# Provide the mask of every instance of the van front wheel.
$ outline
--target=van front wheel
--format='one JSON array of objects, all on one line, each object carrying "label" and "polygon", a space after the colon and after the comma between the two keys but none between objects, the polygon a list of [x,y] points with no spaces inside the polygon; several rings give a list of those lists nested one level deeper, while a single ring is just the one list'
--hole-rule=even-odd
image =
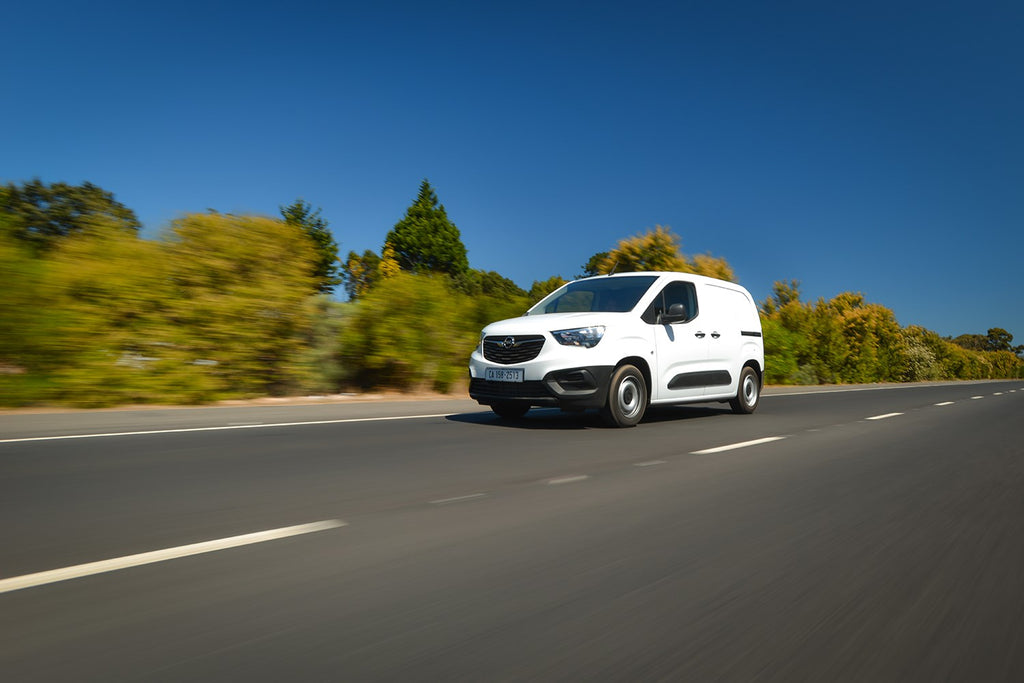
[{"label": "van front wheel", "polygon": [[612,426],[623,427],[632,427],[639,423],[645,412],[647,405],[647,388],[643,375],[635,366],[626,364],[616,369],[611,378],[607,402],[601,413],[605,422]]},{"label": "van front wheel", "polygon": [[748,414],[753,413],[759,404],[760,392],[760,382],[756,372],[749,366],[745,366],[741,372],[739,383],[737,396],[729,402],[734,413],[739,414]]}]

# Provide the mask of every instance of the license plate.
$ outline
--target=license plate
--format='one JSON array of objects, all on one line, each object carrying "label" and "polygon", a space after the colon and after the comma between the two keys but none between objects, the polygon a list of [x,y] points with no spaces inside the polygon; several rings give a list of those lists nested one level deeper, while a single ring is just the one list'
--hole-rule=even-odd
[{"label": "license plate", "polygon": [[524,382],[524,369],[496,368],[486,368],[485,377],[486,381],[511,382]]}]

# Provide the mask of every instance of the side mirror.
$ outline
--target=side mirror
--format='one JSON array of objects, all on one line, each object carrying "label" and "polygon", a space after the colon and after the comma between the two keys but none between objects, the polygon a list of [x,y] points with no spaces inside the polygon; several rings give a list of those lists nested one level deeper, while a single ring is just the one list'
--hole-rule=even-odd
[{"label": "side mirror", "polygon": [[685,304],[680,303],[675,303],[670,305],[668,311],[660,315],[660,324],[669,324],[686,320],[687,317]]}]

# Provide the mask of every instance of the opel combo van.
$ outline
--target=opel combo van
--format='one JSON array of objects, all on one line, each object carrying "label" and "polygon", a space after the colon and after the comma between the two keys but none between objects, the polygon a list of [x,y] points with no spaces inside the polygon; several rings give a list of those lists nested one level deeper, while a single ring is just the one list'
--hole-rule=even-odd
[{"label": "opel combo van", "polygon": [[521,317],[496,322],[485,327],[470,360],[470,396],[504,418],[521,417],[533,406],[557,407],[569,411],[597,409],[609,424],[625,428],[638,424],[649,405],[718,401],[729,402],[735,413],[752,413],[758,405],[764,376],[764,350],[759,315],[749,292],[737,284],[706,277],[676,272],[637,272],[587,278],[567,283],[532,307]]}]

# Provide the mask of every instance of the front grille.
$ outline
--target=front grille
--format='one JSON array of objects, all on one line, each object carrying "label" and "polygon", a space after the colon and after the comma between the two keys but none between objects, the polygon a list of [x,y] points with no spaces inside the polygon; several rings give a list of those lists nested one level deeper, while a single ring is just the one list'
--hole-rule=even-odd
[{"label": "front grille", "polygon": [[543,381],[528,381],[517,383],[488,381],[478,378],[471,378],[469,392],[473,399],[488,401],[515,400],[524,400],[552,402],[553,398]]},{"label": "front grille", "polygon": [[546,338],[542,335],[527,335],[523,336],[487,336],[483,342],[483,351],[485,359],[491,362],[508,365],[530,361],[537,357],[544,344]]}]

